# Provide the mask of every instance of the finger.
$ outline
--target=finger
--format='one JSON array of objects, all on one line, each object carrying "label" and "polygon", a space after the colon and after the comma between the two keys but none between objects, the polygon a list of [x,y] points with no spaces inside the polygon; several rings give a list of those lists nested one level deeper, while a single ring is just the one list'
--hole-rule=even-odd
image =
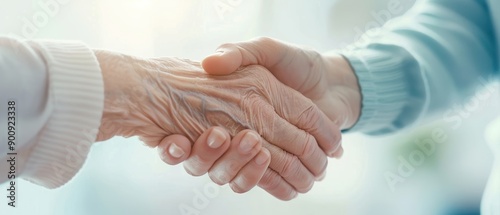
[{"label": "finger", "polygon": [[286,44],[270,38],[260,38],[245,42],[222,44],[215,53],[205,58],[202,63],[203,68],[208,74],[217,75],[226,75],[236,71],[240,66],[255,65],[261,65],[269,69],[276,65],[280,62],[285,61],[292,49],[293,48]]},{"label": "finger", "polygon": [[333,154],[333,157],[338,159],[342,158],[343,154],[344,154],[344,150],[342,146],[340,146],[338,150]]},{"label": "finger", "polygon": [[268,167],[271,158],[270,153],[267,149],[261,148],[260,152],[255,157],[252,161],[246,164],[240,171],[234,179],[230,182],[230,186],[232,190],[238,193],[243,193],[247,192],[257,185],[263,176]]},{"label": "finger", "polygon": [[[269,86],[271,87],[270,92],[276,93],[274,95],[281,95],[279,96],[271,96],[268,98],[276,113],[282,118],[290,123],[294,126],[312,135],[325,153],[329,156],[333,156],[334,154],[340,146],[341,140],[341,136],[340,127],[330,120],[311,100],[306,98],[298,92],[282,84]],[[248,69],[263,70],[257,66],[248,67]],[[300,144],[294,146],[300,147]],[[262,75],[266,73],[258,73]],[[270,78],[275,78],[271,76]]]},{"label": "finger", "polygon": [[[307,167],[308,164],[304,164],[298,157],[285,151],[277,146],[268,143],[267,141],[263,140],[263,144],[266,149],[268,149],[271,155],[271,160],[269,168],[280,175],[284,180],[287,183],[296,191],[300,193],[305,193],[309,191],[313,186],[315,181],[315,175],[312,174]],[[320,163],[321,166],[327,166],[325,165]]]},{"label": "finger", "polygon": [[316,181],[320,181],[324,180],[324,179],[326,176],[326,170],[323,174],[317,177],[316,176]]},{"label": "finger", "polygon": [[205,174],[212,166],[216,160],[224,154],[230,145],[230,137],[227,131],[220,127],[212,127],[203,133],[196,141],[192,149],[191,155],[189,157],[184,163],[184,167],[188,173],[195,176],[199,176]]},{"label": "finger", "polygon": [[236,135],[231,142],[231,145],[224,155],[223,155],[217,160],[209,171],[209,175],[212,180],[219,185],[223,185],[229,183],[248,162],[251,161],[254,156],[257,155],[262,147],[261,138],[258,134],[253,131],[249,130],[243,130]]},{"label": "finger", "polygon": [[[289,64],[291,60],[302,60],[306,61],[296,65],[309,65],[308,58],[304,57],[294,59],[294,56],[297,51],[294,47],[276,40],[268,38],[260,38],[249,42],[231,43],[225,44],[219,47],[217,53],[206,58],[202,64],[206,72],[210,74],[219,75],[228,74],[236,70],[241,66],[244,66],[256,64],[261,65],[270,70],[275,76],[280,77],[287,74],[279,69],[273,69],[274,67],[279,68],[283,64]],[[296,102],[289,103],[289,99],[300,100],[299,104],[313,104],[310,100],[297,96],[298,92],[281,97],[274,97],[273,107],[281,106],[285,109],[276,108],[279,115],[288,120],[293,119],[292,124],[310,133],[315,137],[322,148],[328,156],[333,156],[340,144],[340,129],[333,122],[329,121],[325,114],[321,111],[308,110],[306,108],[301,111],[297,111]],[[299,87],[299,85],[292,83],[288,83],[289,85]],[[309,115],[314,118],[303,117]]]},{"label": "finger", "polygon": [[[242,101],[243,105],[248,105],[255,108],[250,108],[247,114],[251,124],[259,125],[254,128],[265,138],[264,145],[271,153],[271,167],[295,187],[302,192],[310,188],[310,184],[306,184],[310,181],[302,179],[310,179],[314,182],[314,178],[320,175],[325,171],[327,164],[327,157],[313,136],[300,129],[277,115],[272,106],[264,102],[255,102],[250,100],[248,101]],[[264,125],[260,122],[266,122]]]},{"label": "finger", "polygon": [[185,160],[189,157],[191,150],[191,144],[190,140],[183,136],[175,134],[168,136],[161,140],[160,144],[157,147],[158,152],[161,159],[166,163],[171,165],[175,165]]},{"label": "finger", "polygon": [[282,200],[287,201],[292,199],[296,197],[298,194],[293,187],[283,180],[283,178],[277,173],[269,169],[267,169],[264,174],[261,180],[259,181],[258,186],[265,190],[267,192],[279,199]]}]

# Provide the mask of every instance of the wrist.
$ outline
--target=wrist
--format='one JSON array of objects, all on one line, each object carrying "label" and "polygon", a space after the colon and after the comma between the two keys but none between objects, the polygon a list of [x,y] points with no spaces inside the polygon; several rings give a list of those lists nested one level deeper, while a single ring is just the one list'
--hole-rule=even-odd
[{"label": "wrist", "polygon": [[347,117],[342,125],[342,129],[348,129],[353,127],[359,119],[361,112],[361,108],[362,104],[361,101],[362,97],[359,82],[357,77],[353,69],[348,61],[340,54],[335,53],[333,54],[324,55],[327,81],[330,88],[330,93],[337,95],[340,99],[346,103],[346,107],[345,113]]},{"label": "wrist", "polygon": [[140,74],[135,71],[133,64],[140,60],[129,56],[113,52],[100,50],[95,50],[94,52],[99,63],[103,77],[104,87],[104,107],[97,141],[103,141],[115,136],[133,136],[133,134],[128,134],[134,129],[125,122],[132,121],[133,115],[133,105],[138,104],[134,100],[134,95],[142,94],[145,90],[140,82]]}]

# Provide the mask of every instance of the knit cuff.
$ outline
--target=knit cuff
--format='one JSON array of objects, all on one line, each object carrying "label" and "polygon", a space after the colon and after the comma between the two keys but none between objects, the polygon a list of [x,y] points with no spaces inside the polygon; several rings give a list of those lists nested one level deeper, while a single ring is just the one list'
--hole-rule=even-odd
[{"label": "knit cuff", "polygon": [[[379,134],[392,132],[415,120],[423,107],[425,102],[420,101],[425,98],[425,89],[413,89],[413,87],[420,86],[418,82],[423,82],[417,62],[411,55],[402,48],[396,46],[375,44],[368,47],[356,50],[343,54],[350,63],[356,74],[360,85],[362,96],[362,107],[360,119],[350,131],[358,131],[369,134]],[[414,110],[419,108],[419,112]]]},{"label": "knit cuff", "polygon": [[100,124],[104,103],[104,91],[102,75],[98,62],[92,50],[78,42],[60,42],[39,41],[30,43],[40,54],[46,62],[49,79],[49,101],[53,104],[54,110],[46,125],[39,135],[39,139],[34,147],[30,157],[26,164],[23,178],[48,188],[55,188],[64,184],[72,178],[82,166],[89,152],[91,144],[95,141]]}]

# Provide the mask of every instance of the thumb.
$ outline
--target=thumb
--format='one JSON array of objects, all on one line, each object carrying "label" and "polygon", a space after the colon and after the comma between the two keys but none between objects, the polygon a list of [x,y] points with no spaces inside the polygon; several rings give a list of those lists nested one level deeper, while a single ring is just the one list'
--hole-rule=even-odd
[{"label": "thumb", "polygon": [[236,71],[240,66],[259,65],[263,66],[271,71],[273,66],[277,66],[291,49],[288,45],[279,41],[269,38],[264,37],[245,42],[233,43],[228,43],[220,46],[215,53],[205,58],[202,63],[203,68],[208,74],[217,75],[226,75]]},{"label": "thumb", "polygon": [[215,53],[205,58],[202,62],[202,66],[207,73],[213,75],[227,75],[237,70],[242,64],[242,55],[237,45],[235,44],[226,44],[219,47]]}]

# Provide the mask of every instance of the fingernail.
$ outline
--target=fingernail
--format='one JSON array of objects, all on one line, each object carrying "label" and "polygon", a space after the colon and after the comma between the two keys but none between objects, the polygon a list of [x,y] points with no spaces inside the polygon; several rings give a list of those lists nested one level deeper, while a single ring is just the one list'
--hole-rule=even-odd
[{"label": "fingernail", "polygon": [[214,149],[218,148],[226,141],[226,137],[224,133],[219,129],[221,128],[214,128],[210,134],[208,138],[208,145],[209,147]]},{"label": "fingernail", "polygon": [[[337,148],[332,152],[331,151],[328,155],[328,157],[336,158],[340,158],[342,155],[343,154],[342,141],[340,141]],[[340,157],[339,155],[340,152]]]},{"label": "fingernail", "polygon": [[246,154],[250,152],[255,146],[259,140],[259,137],[254,134],[252,133],[254,132],[247,132],[241,140],[239,148],[241,153]]},{"label": "fingernail", "polygon": [[322,181],[326,176],[326,171],[324,171],[321,175],[317,177],[317,181]]},{"label": "fingernail", "polygon": [[230,185],[231,189],[237,193],[241,193],[243,192],[242,185],[245,185],[246,181],[246,180],[242,178],[244,177],[238,177],[238,176],[232,181],[231,181]]},{"label": "fingernail", "polygon": [[338,150],[334,153],[334,157],[337,159],[341,159],[343,156],[344,152],[343,147],[339,147],[339,149],[336,149]]},{"label": "fingernail", "polygon": [[224,170],[219,169],[215,169],[212,171],[211,169],[211,176],[215,179],[214,182],[219,185],[224,185],[228,183],[229,183],[230,179],[229,177]]},{"label": "fingernail", "polygon": [[168,150],[169,154],[174,157],[177,158],[179,158],[183,156],[184,155],[184,151],[179,147],[175,144],[171,144]]},{"label": "fingernail", "polygon": [[260,152],[262,153],[258,153],[260,154],[256,157],[255,162],[258,165],[262,165],[267,162],[267,161],[269,157],[267,154]]}]

